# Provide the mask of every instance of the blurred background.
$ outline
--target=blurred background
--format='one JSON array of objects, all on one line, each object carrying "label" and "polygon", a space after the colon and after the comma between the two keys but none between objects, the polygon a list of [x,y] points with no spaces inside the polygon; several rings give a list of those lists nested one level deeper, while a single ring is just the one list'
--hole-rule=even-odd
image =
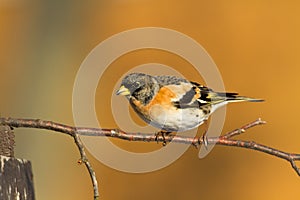
[{"label": "blurred background", "polygon": [[[2,92],[0,107],[1,116],[45,119],[73,125],[72,110],[72,90],[77,71],[85,58],[94,47],[109,37],[120,32],[134,28],[151,26],[168,28],[184,33],[198,42],[206,49],[217,65],[223,78],[226,90],[260,98],[264,98],[267,102],[256,104],[248,103],[229,105],[223,133],[236,128],[259,117],[267,121],[267,125],[254,128],[237,138],[251,140],[289,152],[300,152],[300,137],[297,125],[300,108],[300,95],[298,94],[300,66],[300,17],[299,10],[300,2],[266,1],[249,0],[239,1],[168,1],[130,0],[90,1],[84,4],[80,1],[32,1],[0,0],[0,88]],[[154,172],[142,174],[133,174],[115,171],[89,156],[98,178],[101,199],[124,200],[136,198],[143,199],[241,199],[291,199],[299,198],[300,177],[294,172],[288,162],[259,152],[231,147],[216,146],[208,156],[203,159],[198,159],[198,151],[192,147],[179,159],[168,167]],[[78,165],[79,154],[72,138],[65,135],[43,130],[16,129],[16,157],[31,160],[33,165],[36,198],[45,200],[58,199],[92,199],[92,186],[86,168],[82,165]],[[192,80],[202,79],[193,70],[186,61],[173,54],[156,50],[140,50],[123,56],[113,62],[99,83],[96,97],[98,118],[102,126],[108,128],[117,128],[111,114],[110,100],[115,82],[125,72],[138,65],[151,62],[161,63],[173,67]],[[143,144],[121,141],[113,141],[123,148],[138,152],[162,147],[155,144]],[[104,80],[107,87],[100,85]]]}]

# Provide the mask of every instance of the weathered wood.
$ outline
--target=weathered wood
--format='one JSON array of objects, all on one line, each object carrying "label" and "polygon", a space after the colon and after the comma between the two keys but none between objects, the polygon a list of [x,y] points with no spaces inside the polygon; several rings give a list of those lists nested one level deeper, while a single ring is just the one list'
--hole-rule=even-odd
[{"label": "weathered wood", "polygon": [[11,127],[4,125],[6,126],[0,126],[0,200],[35,200],[34,192],[33,179],[32,169],[30,161],[23,159],[18,159],[14,158],[14,145],[15,145],[13,129]]},{"label": "weathered wood", "polygon": [[15,145],[13,129],[10,127],[6,125],[2,125],[1,127],[0,125],[0,155],[2,155],[10,157],[14,157],[14,145]]},{"label": "weathered wood", "polygon": [[34,195],[33,178],[32,169],[30,161],[22,159],[17,159],[9,157],[4,156],[0,156],[0,200],[35,200]]}]

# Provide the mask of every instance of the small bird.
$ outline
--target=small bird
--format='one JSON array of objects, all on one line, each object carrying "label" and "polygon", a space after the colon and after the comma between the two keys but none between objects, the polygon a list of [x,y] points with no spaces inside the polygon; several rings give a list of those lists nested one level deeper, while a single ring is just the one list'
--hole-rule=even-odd
[{"label": "small bird", "polygon": [[240,96],[236,93],[220,92],[216,92],[209,88],[198,83],[174,76],[153,76],[142,73],[131,73],[124,78],[119,89],[116,94],[119,95],[123,95],[129,100],[130,104],[136,113],[147,123],[168,133],[173,132],[179,132],[193,129],[204,123],[215,110],[231,102],[240,102],[244,101],[255,102],[260,102],[264,100]]}]

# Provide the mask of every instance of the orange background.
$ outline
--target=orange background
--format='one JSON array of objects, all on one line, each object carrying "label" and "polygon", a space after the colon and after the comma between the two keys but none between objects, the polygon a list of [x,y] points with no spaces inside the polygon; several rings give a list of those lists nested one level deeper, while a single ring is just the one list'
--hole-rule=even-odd
[{"label": "orange background", "polygon": [[[0,2],[0,87],[2,96],[0,110],[2,116],[48,119],[72,125],[72,90],[76,74],[83,60],[94,47],[102,41],[115,34],[132,28],[152,26],[173,29],[191,37],[205,48],[218,66],[227,91],[236,91],[249,96],[264,98],[267,102],[258,104],[245,103],[228,106],[224,132],[234,129],[259,117],[267,121],[267,125],[252,129],[238,138],[250,140],[291,152],[300,152],[299,144],[300,138],[297,124],[300,110],[299,79],[300,53],[300,17],[299,10],[300,2],[294,1],[247,1],[163,1],[133,0],[95,1],[84,4],[80,1],[13,1],[5,0]],[[192,147],[177,161],[164,169],[147,174],[130,174],[113,170],[90,157],[99,182],[101,199],[184,199],[294,199],[299,198],[300,179],[292,169],[288,162],[262,153],[231,147],[218,146],[204,159],[197,158],[198,151]],[[64,135],[42,130],[16,129],[16,157],[32,160],[37,199],[92,199],[92,187],[85,167],[76,165],[79,155],[72,139]],[[119,70],[107,70],[107,78],[113,73],[120,77],[125,70],[140,64],[151,62],[161,63],[173,67],[192,80],[199,78],[191,69],[185,68],[188,64],[174,55],[158,51],[143,50],[124,55],[113,63],[110,68]],[[111,116],[110,107],[105,106],[113,92],[109,89],[99,89],[96,96],[98,117]],[[122,141],[114,141],[119,145],[130,150],[162,147],[155,144],[141,144]],[[109,128],[117,127],[113,120],[106,120],[101,125]],[[107,88],[113,88],[115,79],[106,79]]]}]

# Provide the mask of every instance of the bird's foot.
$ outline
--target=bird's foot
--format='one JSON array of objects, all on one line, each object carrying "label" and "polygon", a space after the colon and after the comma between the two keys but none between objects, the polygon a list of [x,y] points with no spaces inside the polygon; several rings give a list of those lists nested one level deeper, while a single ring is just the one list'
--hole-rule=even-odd
[{"label": "bird's foot", "polygon": [[163,137],[162,138],[163,144],[163,146],[166,146],[167,142],[165,136],[168,136],[172,133],[170,132],[161,130],[156,133],[155,134],[155,142],[156,140],[158,144],[159,140],[159,136]]}]

